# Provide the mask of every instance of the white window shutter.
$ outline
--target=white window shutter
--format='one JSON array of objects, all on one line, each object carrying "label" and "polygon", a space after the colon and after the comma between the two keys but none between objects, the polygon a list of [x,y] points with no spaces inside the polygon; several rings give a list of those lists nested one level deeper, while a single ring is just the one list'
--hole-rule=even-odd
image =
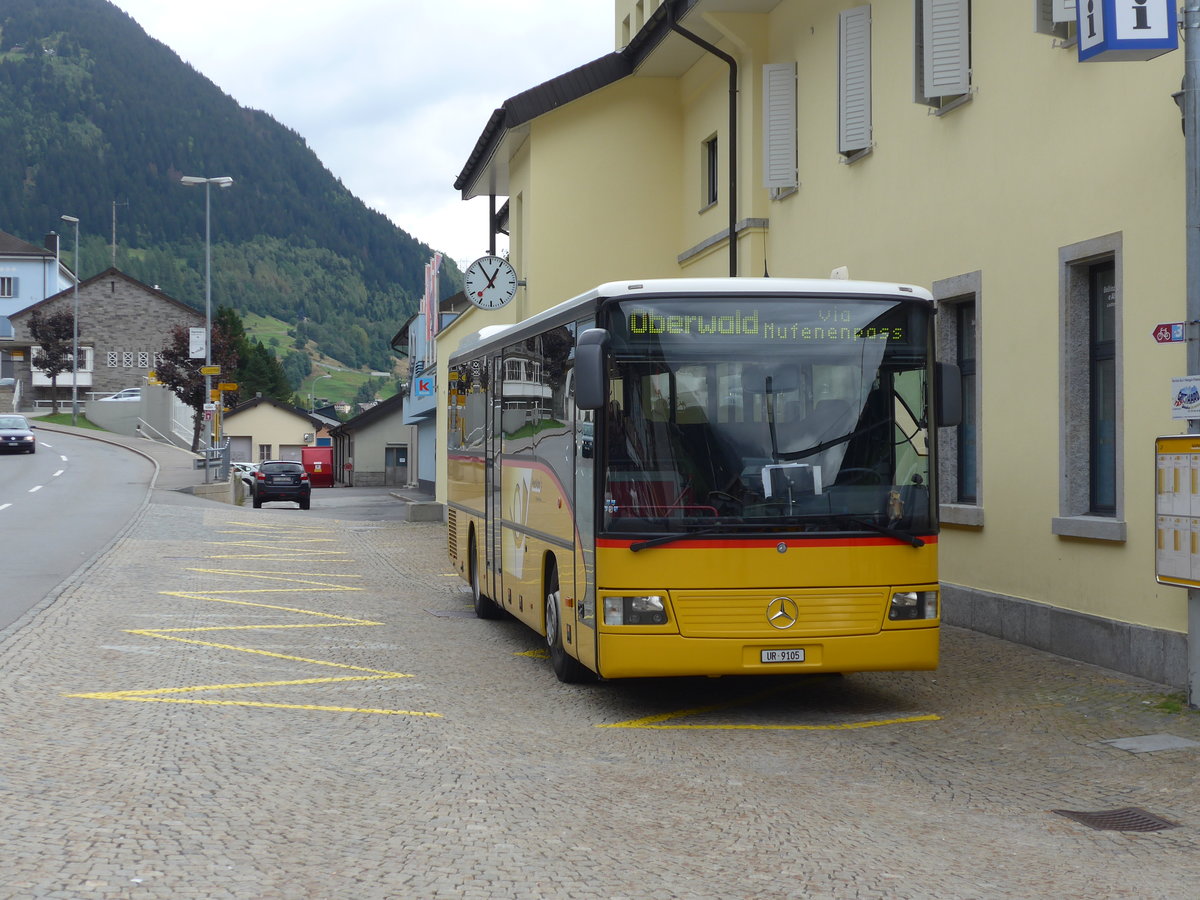
[{"label": "white window shutter", "polygon": [[1060,36],[1064,34],[1062,27],[1065,23],[1073,23],[1076,18],[1076,11],[1075,0],[1034,0],[1035,29],[1037,33]]},{"label": "white window shutter", "polygon": [[1050,0],[1052,12],[1053,21],[1057,23],[1070,23],[1076,21],[1076,0]]},{"label": "white window shutter", "polygon": [[1054,7],[1060,0],[1034,0],[1034,16],[1035,32],[1042,34],[1054,34],[1056,30],[1056,22],[1054,18]]},{"label": "white window shutter", "polygon": [[764,188],[792,188],[797,186],[797,150],[796,63],[763,65],[763,118]]},{"label": "white window shutter", "polygon": [[970,55],[969,0],[924,0],[923,7],[924,65],[924,90],[928,98],[955,96],[968,93],[970,86]]},{"label": "white window shutter", "polygon": [[871,81],[871,7],[867,5],[844,11],[839,16],[839,153],[851,153],[870,147],[872,138]]}]

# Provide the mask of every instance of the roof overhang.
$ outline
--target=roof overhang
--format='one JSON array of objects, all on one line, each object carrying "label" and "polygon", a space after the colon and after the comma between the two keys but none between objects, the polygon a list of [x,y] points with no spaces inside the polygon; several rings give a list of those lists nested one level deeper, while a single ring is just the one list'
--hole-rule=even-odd
[{"label": "roof overhang", "polygon": [[676,23],[715,46],[722,40],[722,32],[705,19],[705,14],[729,12],[742,13],[766,13],[774,9],[782,0],[667,0],[654,13],[625,48],[602,57],[506,100],[491,116],[454,184],[464,200],[482,196],[509,196],[509,161],[528,138],[532,120],[628,76],[665,77],[679,76],[690,69],[706,53],[703,49],[674,30]]}]

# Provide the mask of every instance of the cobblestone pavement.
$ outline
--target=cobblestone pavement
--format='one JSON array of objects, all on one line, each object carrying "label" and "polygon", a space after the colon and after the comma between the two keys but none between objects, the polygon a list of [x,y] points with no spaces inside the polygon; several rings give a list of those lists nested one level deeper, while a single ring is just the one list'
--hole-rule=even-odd
[{"label": "cobblestone pavement", "polygon": [[[54,599],[0,635],[0,794],[1,898],[779,898],[1195,897],[1200,876],[1200,714],[1159,709],[1168,689],[958,629],[945,629],[940,671],[808,678],[634,681],[580,687],[557,684],[533,634],[514,622],[476,620],[464,584],[449,573],[440,524],[310,517],[297,509],[253,510],[173,495],[159,489],[114,545],[69,580]],[[1150,832],[1096,830],[1052,811],[1107,811],[1137,807],[1178,826]],[[1162,750],[1163,736],[1130,750],[1109,741],[1169,735],[1181,746]]]}]

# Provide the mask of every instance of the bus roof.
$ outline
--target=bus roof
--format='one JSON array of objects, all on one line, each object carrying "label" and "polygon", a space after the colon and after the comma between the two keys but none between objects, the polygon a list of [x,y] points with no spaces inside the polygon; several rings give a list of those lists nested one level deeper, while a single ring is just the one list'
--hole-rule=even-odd
[{"label": "bus roof", "polygon": [[665,278],[606,282],[589,291],[540,312],[520,322],[507,325],[489,325],[464,338],[451,355],[451,360],[467,352],[476,353],[482,346],[506,343],[527,333],[538,333],[543,325],[565,316],[578,307],[589,305],[601,298],[633,297],[640,295],[668,296],[672,294],[715,295],[734,293],[749,295],[793,295],[904,296],[933,303],[932,295],[925,289],[915,285],[890,282],[859,281],[843,279],[779,278],[771,277],[716,277],[712,278]]}]

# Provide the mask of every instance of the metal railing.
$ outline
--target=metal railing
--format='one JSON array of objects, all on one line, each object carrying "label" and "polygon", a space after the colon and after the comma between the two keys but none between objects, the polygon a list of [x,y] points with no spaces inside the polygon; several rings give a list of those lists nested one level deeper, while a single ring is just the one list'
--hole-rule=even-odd
[{"label": "metal railing", "polygon": [[226,481],[230,478],[231,455],[231,440],[227,438],[215,447],[206,449],[202,448],[198,451],[198,457],[195,461],[195,469],[208,469],[209,478],[205,480],[218,481]]}]

